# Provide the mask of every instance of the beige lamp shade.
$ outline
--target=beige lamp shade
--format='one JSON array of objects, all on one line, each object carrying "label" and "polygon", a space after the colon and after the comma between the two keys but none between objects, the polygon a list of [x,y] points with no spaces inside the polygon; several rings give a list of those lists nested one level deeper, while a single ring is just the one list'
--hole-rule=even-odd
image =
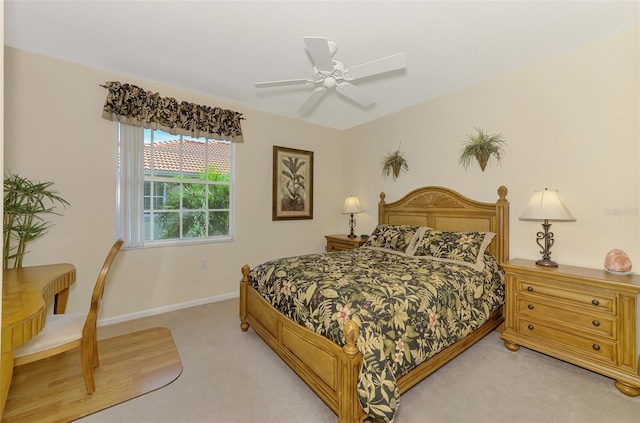
[{"label": "beige lamp shade", "polygon": [[524,220],[538,220],[573,221],[577,220],[572,215],[562,200],[557,190],[549,190],[545,189],[544,191],[535,191],[532,196],[529,202],[520,218]]},{"label": "beige lamp shade", "polygon": [[359,201],[357,197],[353,196],[349,196],[345,201],[342,214],[354,214],[363,212],[362,208]]}]

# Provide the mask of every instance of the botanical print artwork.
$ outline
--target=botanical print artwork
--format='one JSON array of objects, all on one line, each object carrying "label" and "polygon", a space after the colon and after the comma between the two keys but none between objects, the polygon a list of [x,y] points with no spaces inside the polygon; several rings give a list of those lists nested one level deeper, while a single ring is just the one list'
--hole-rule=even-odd
[{"label": "botanical print artwork", "polygon": [[371,248],[362,248],[330,253],[306,255],[275,260],[256,266],[250,273],[250,282],[266,300],[286,316],[311,331],[326,337],[340,346],[345,346],[343,326],[349,319],[358,324],[361,333],[356,345],[363,355],[363,364],[359,377],[357,390],[361,406],[366,413],[377,419],[393,421],[399,404],[399,394],[396,381],[425,360],[472,332],[488,320],[489,316],[504,303],[504,273],[493,256],[485,252],[483,272],[465,266]]},{"label": "botanical print artwork", "polygon": [[282,174],[280,190],[281,190],[281,211],[304,211],[305,207],[305,174],[307,161],[293,156],[284,156],[282,159]]},{"label": "botanical print artwork", "polygon": [[273,220],[313,219],[313,152],[289,148],[273,146]]}]

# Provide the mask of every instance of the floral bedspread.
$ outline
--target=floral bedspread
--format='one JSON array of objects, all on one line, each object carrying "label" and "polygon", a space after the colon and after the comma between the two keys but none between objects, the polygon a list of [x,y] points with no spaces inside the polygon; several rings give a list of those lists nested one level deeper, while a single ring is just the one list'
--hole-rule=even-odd
[{"label": "floral bedspread", "polygon": [[433,355],[470,333],[485,322],[493,311],[504,303],[504,272],[491,255],[485,252],[485,268],[481,273],[470,267],[373,249],[361,248],[332,253],[306,255],[280,259],[257,265],[250,273],[251,283],[267,301],[289,318],[312,331],[327,337],[342,347],[345,343],[342,327],[349,320],[354,320],[362,330],[357,345],[364,358],[358,382],[358,395],[363,410],[373,417],[387,421],[393,420],[399,404],[399,395],[396,380]]}]

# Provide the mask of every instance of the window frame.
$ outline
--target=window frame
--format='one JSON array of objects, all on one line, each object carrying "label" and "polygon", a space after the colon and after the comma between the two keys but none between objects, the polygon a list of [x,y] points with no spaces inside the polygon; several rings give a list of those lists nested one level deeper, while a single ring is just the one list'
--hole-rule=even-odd
[{"label": "window frame", "polygon": [[[117,132],[116,171],[117,186],[116,193],[116,235],[125,239],[125,248],[148,248],[209,243],[234,241],[235,213],[235,147],[233,142],[202,137],[198,138],[179,135],[172,135],[160,130],[139,128],[119,123]],[[184,149],[184,140],[194,140],[211,142],[224,141],[229,143],[229,181],[213,181],[190,177],[184,178],[184,170],[181,165],[177,174],[181,177],[159,175],[153,164],[154,153],[151,153],[150,168],[145,172],[144,157],[146,131],[151,131],[150,141],[153,146],[155,135],[158,131],[164,136],[179,140],[180,144],[178,151],[180,165],[189,152]],[[145,239],[146,215],[150,217],[149,225],[154,223],[154,216],[157,212],[154,208],[154,183],[176,183],[180,185],[180,204],[176,210],[180,217],[180,238],[156,239]],[[184,214],[193,211],[202,211],[207,213],[207,228],[210,220],[209,213],[219,211],[228,211],[228,233],[223,235],[214,235],[202,237],[186,237],[183,232]],[[204,185],[207,198],[203,200],[205,209],[187,209],[183,207],[183,194],[185,184],[195,184]],[[228,186],[228,209],[215,209],[209,205],[209,190],[210,186]],[[121,154],[131,154],[130,147],[139,149],[133,156],[140,159],[133,159],[134,165],[140,168],[133,171],[134,175],[124,175]],[[205,148],[205,161],[207,168],[213,164],[209,149]],[[135,190],[126,184],[126,180],[141,185],[137,187],[140,199],[135,194]],[[126,205],[127,201],[122,200],[129,195],[129,202],[138,202],[133,207]],[[144,206],[145,199],[149,200],[149,210]],[[149,184],[149,196],[145,193],[146,184]],[[123,130],[123,126],[128,126],[128,132]],[[122,147],[129,141],[131,145]],[[152,228],[149,236],[154,236]],[[128,137],[136,138],[132,142]],[[134,236],[126,236],[132,232]],[[131,131],[136,135],[130,136]]]}]

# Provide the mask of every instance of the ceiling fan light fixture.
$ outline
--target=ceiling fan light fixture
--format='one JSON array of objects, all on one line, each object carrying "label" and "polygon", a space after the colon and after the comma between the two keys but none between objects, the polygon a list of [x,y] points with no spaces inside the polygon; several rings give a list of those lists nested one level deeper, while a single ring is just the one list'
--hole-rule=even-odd
[{"label": "ceiling fan light fixture", "polygon": [[336,80],[334,77],[330,76],[327,77],[323,79],[323,86],[326,88],[334,88],[336,85]]}]

